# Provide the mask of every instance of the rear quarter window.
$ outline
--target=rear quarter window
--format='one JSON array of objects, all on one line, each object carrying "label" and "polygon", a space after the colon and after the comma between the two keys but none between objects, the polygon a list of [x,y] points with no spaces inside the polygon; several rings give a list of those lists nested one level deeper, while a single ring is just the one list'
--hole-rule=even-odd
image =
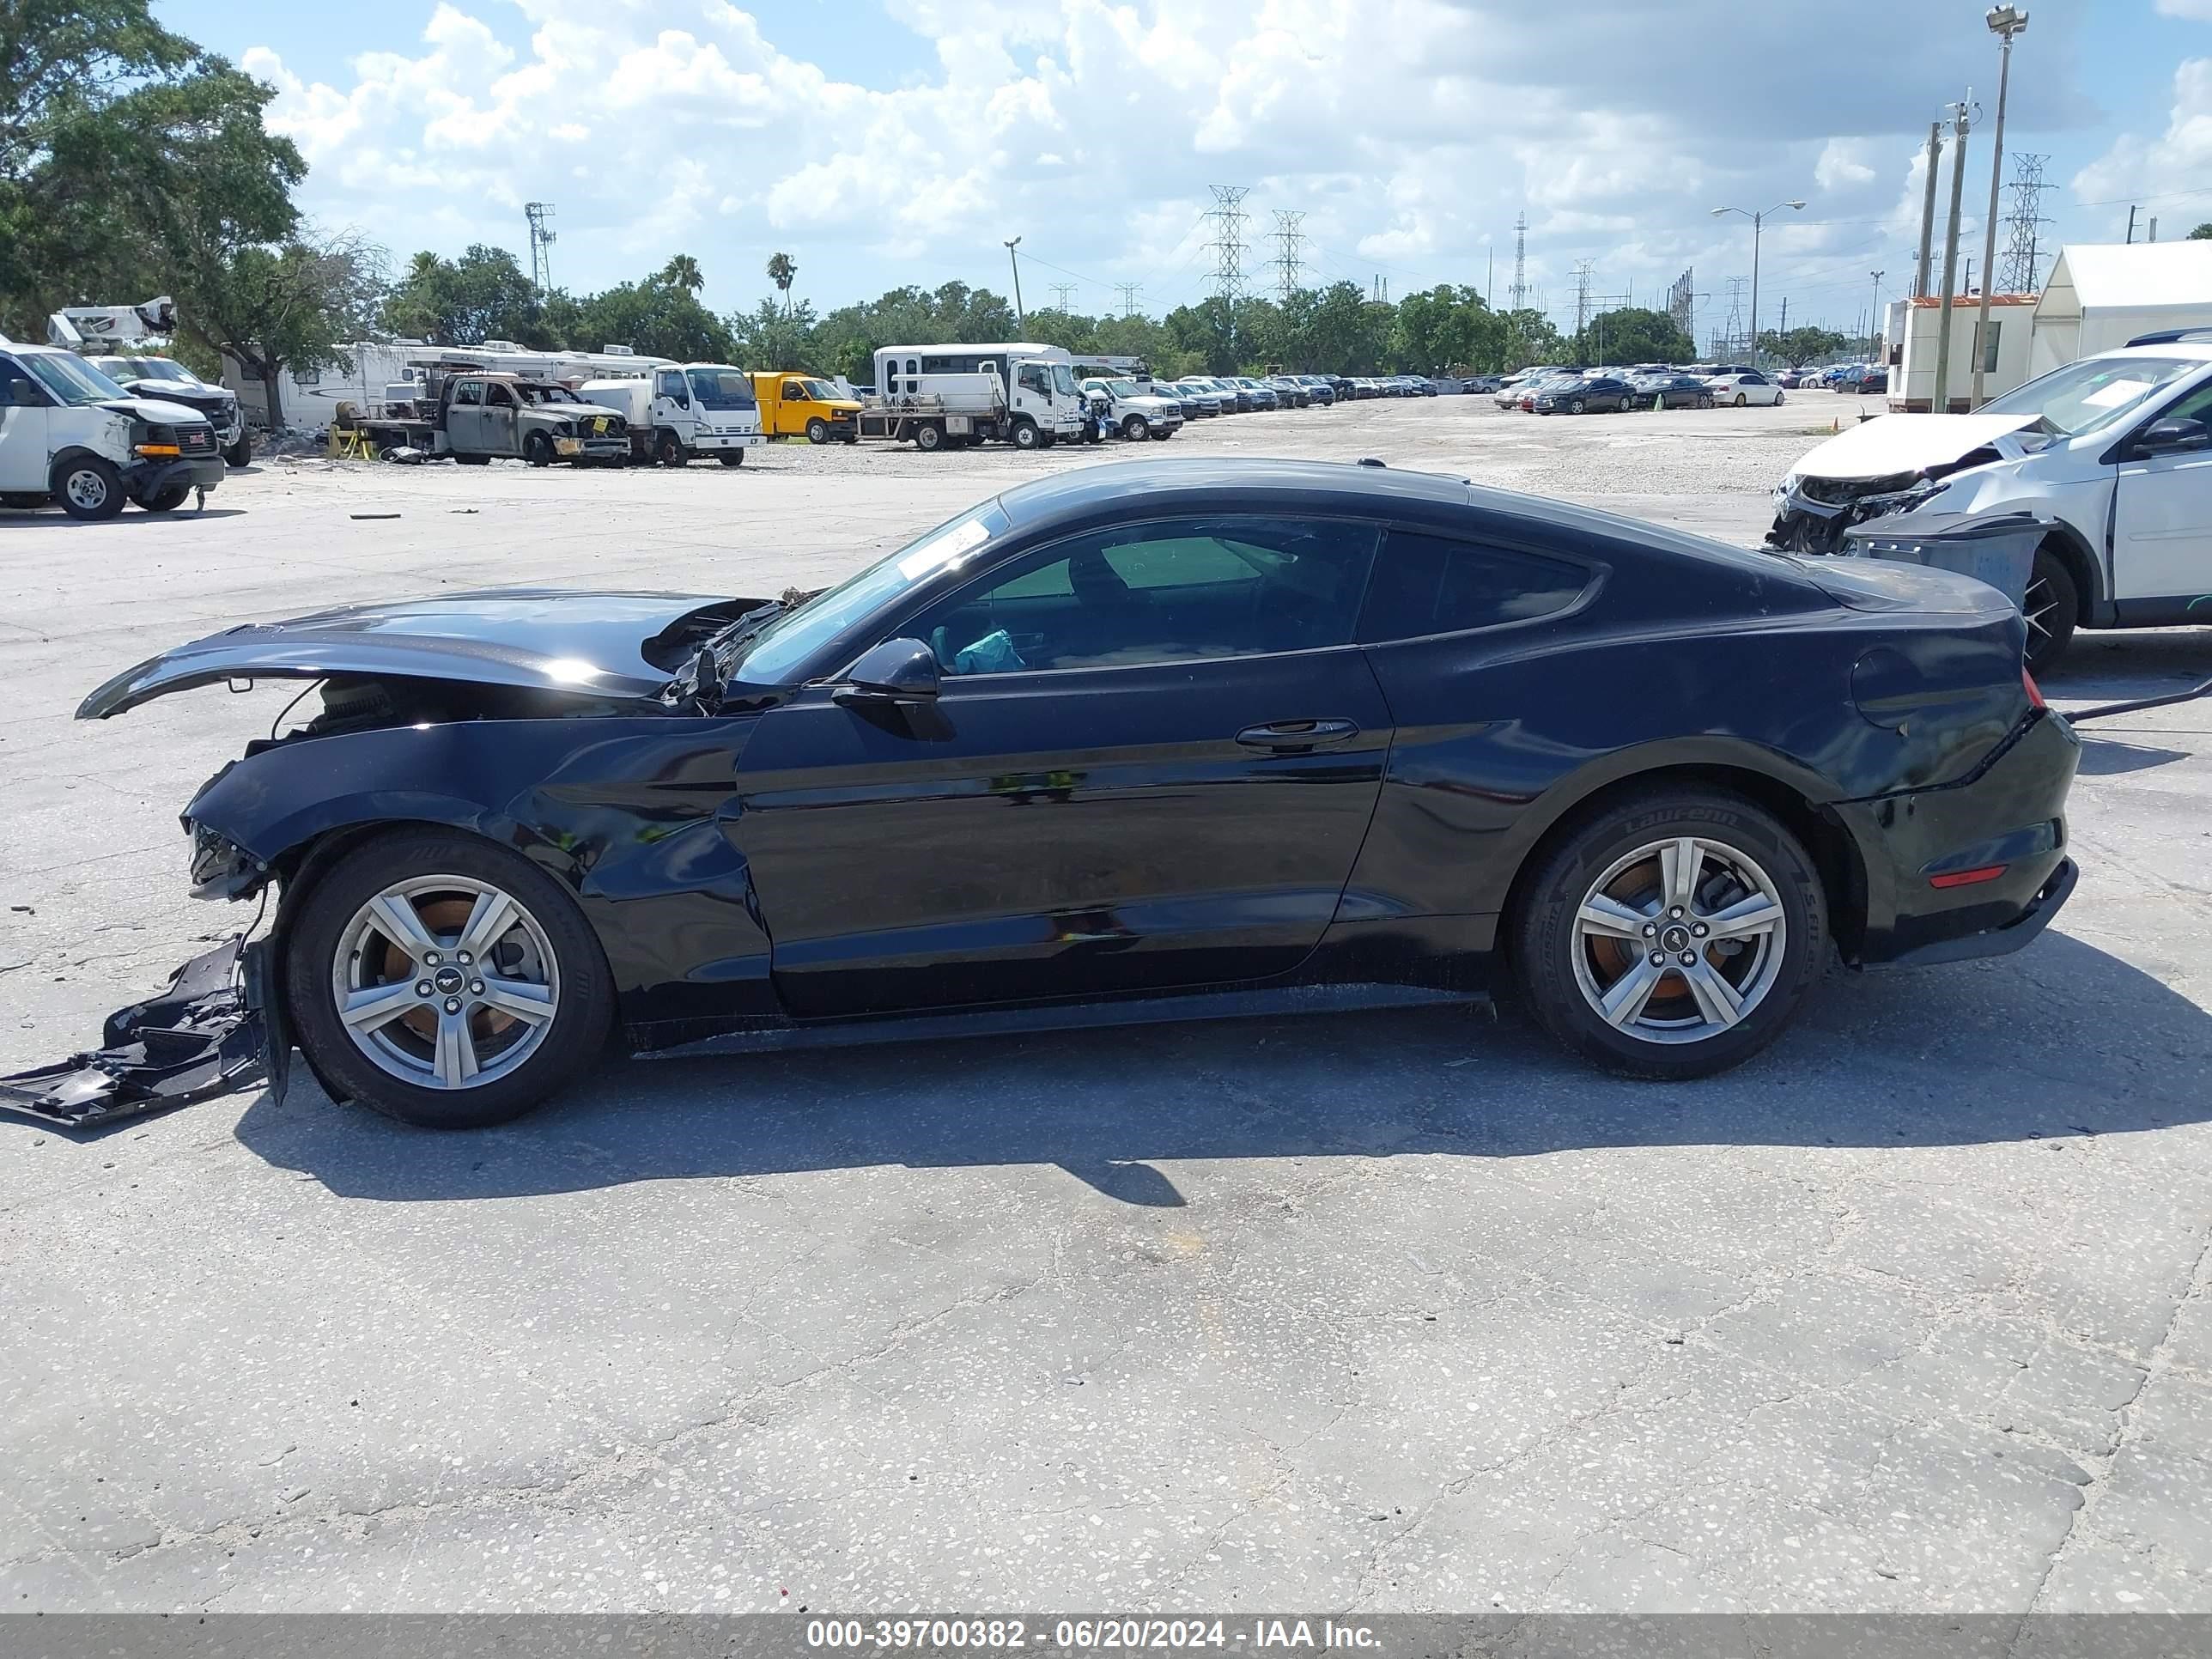
[{"label": "rear quarter window", "polygon": [[1474,542],[1393,530],[1377,559],[1360,622],[1358,639],[1363,645],[1489,628],[1553,614],[1572,605],[1593,580],[1593,572],[1574,563]]}]

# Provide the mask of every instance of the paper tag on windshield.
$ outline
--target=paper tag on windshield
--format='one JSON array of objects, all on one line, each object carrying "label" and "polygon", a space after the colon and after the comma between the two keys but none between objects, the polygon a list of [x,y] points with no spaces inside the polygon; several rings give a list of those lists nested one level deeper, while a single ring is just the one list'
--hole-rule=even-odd
[{"label": "paper tag on windshield", "polygon": [[902,576],[909,581],[916,581],[978,547],[990,538],[988,530],[979,520],[969,519],[923,544],[899,562],[897,568]]},{"label": "paper tag on windshield", "polygon": [[2105,408],[2124,404],[2141,398],[2150,389],[2150,382],[2122,379],[2114,380],[2084,395],[2080,401],[2088,407]]}]

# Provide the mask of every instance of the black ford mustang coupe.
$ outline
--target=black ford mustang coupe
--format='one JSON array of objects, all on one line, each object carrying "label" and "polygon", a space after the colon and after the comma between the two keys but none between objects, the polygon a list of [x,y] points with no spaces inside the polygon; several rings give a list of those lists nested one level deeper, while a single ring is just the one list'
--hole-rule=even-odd
[{"label": "black ford mustang coupe", "polygon": [[489,592],[237,627],[133,667],[88,697],[80,715],[103,718],[188,685],[276,677],[319,682],[320,713],[222,769],[185,810],[199,890],[242,899],[279,887],[273,930],[246,950],[248,996],[281,1076],[294,1041],[328,1091],[424,1126],[480,1126],[531,1109],[615,1036],[631,1049],[744,1050],[851,1040],[1465,1000],[1512,988],[1558,1038],[1607,1068],[1678,1079],[1735,1065],[1776,1037],[1826,963],[1929,963],[2018,949],[2045,927],[2072,889],[2063,814],[2078,743],[2022,672],[2022,619],[1993,588],[1905,565],[1796,560],[1436,476],[1361,465],[1193,460],[1091,466],[1006,491],[819,594],[782,602],[634,592]]}]

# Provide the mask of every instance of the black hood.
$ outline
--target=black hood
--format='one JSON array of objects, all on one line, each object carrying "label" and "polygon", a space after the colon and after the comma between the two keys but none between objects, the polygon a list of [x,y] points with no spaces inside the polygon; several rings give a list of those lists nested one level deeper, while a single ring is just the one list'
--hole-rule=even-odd
[{"label": "black hood", "polygon": [[106,719],[170,692],[232,679],[356,678],[447,681],[638,700],[656,699],[703,634],[763,602],[660,592],[501,589],[327,611],[287,621],[245,624],[189,643],[134,665],[92,692],[76,711],[78,719]]}]

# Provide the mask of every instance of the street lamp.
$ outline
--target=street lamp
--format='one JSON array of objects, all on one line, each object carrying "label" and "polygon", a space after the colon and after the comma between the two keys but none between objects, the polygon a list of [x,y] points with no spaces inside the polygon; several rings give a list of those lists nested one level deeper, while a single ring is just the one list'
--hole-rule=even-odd
[{"label": "street lamp", "polygon": [[1018,234],[1003,243],[1008,251],[1012,265],[1018,331],[1024,326],[1023,307],[1020,293],[1018,255],[1015,251],[1023,238]]},{"label": "street lamp", "polygon": [[1802,210],[1807,204],[1803,200],[1791,199],[1757,212],[1734,207],[1718,207],[1711,210],[1714,217],[1735,213],[1750,219],[1754,225],[1754,255],[1752,289],[1750,335],[1750,355],[1755,363],[1758,344],[1758,330],[1759,271],[1759,241],[1765,218],[1783,210]]},{"label": "street lamp", "polygon": [[1970,409],[1984,403],[1984,380],[1989,337],[1990,301],[1994,275],[1999,191],[2003,150],[2003,137],[2010,52],[2014,39],[2027,28],[2030,15],[2008,3],[1991,8],[1985,15],[1986,26],[2001,39],[2000,85],[1994,127],[1992,166],[1985,235],[1984,272],[1973,348]]}]

